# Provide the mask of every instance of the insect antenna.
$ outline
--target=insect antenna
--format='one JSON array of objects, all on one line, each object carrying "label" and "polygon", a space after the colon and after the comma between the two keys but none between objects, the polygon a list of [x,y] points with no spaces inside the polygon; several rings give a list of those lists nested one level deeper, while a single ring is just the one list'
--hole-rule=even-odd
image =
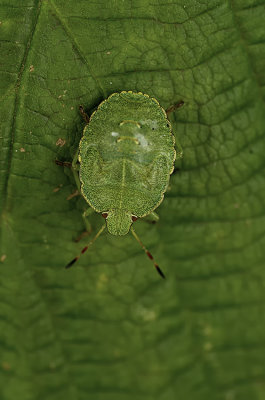
[{"label": "insect antenna", "polygon": [[133,228],[131,226],[131,230],[132,234],[140,245],[145,252],[148,257],[152,260],[154,266],[161,277],[165,279],[165,276],[161,269],[160,269],[158,265],[155,261],[151,253],[149,252],[141,241],[140,239]]},{"label": "insect antenna", "polygon": [[106,224],[104,224],[91,241],[83,248],[78,256],[77,256],[72,260],[65,266],[66,269],[70,268],[80,257],[80,256],[86,252],[88,248],[92,245],[101,234],[105,228],[106,226]]}]

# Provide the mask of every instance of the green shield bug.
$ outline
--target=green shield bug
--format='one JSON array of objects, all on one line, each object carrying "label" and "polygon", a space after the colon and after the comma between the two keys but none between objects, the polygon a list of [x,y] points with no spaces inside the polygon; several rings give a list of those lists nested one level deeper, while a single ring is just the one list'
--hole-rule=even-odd
[{"label": "green shield bug", "polygon": [[[84,129],[78,150],[71,165],[80,192],[90,207],[84,214],[84,219],[93,211],[101,214],[105,219],[105,223],[94,237],[66,267],[71,267],[88,248],[100,235],[106,227],[109,233],[115,235],[125,235],[130,231],[150,259],[160,275],[165,278],[163,273],[132,227],[132,223],[139,218],[148,216],[154,220],[159,218],[153,211],[162,203],[173,169],[176,156],[180,157],[182,153],[180,146],[176,144],[167,115],[185,103],[181,101],[166,111],[161,107],[156,99],[140,92],[123,91],[111,95],[99,105],[89,118],[81,105],[80,110],[87,124]],[[70,163],[56,162],[60,165],[68,165]]]}]

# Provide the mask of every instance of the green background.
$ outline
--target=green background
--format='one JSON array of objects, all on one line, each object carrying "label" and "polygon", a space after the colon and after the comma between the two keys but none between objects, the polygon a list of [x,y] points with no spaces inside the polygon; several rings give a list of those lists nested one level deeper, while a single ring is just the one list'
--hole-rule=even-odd
[{"label": "green background", "polygon": [[[1,90],[0,179],[1,234],[0,267],[0,400],[157,400],[257,400],[265,399],[265,186],[265,90],[265,0],[259,0],[78,0],[0,0],[0,86]],[[158,210],[160,222],[153,226],[138,220],[134,226],[141,239],[154,255],[167,277],[165,281],[160,278],[131,234],[117,239],[105,233],[71,270],[63,267],[77,254],[87,241],[73,242],[83,229],[81,214],[85,204],[83,198],[66,199],[76,189],[70,169],[55,166],[54,159],[71,161],[84,125],[78,111],[80,103],[89,111],[110,94],[122,90],[141,91],[157,98],[165,108],[183,99],[186,105],[171,115],[173,130],[183,147],[184,157],[178,164],[179,171],[173,175],[164,201]],[[102,217],[96,214],[91,220],[94,231],[102,224]]]}]

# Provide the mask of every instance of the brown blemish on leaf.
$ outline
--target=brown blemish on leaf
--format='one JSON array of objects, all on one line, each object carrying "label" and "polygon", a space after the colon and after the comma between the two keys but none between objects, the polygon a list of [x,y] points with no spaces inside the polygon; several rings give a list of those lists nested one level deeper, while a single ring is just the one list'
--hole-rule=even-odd
[{"label": "brown blemish on leaf", "polygon": [[64,139],[60,138],[59,138],[56,143],[56,146],[60,146],[61,147],[65,145],[66,141]]},{"label": "brown blemish on leaf", "polygon": [[7,362],[2,362],[2,369],[6,371],[9,371],[11,369],[11,365]]},{"label": "brown blemish on leaf", "polygon": [[24,148],[20,148],[20,152],[25,152],[26,150]]},{"label": "brown blemish on leaf", "polygon": [[5,260],[7,256],[5,254],[1,256],[0,261],[3,263]]},{"label": "brown blemish on leaf", "polygon": [[34,66],[32,65],[30,65],[29,71],[32,72],[34,71]]}]

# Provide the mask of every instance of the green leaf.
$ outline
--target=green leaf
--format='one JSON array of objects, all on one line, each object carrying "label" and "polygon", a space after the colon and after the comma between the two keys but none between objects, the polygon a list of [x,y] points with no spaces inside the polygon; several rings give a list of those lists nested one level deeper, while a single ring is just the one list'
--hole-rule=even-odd
[{"label": "green leaf", "polygon": [[[0,190],[1,223],[0,278],[0,400],[154,400],[250,400],[264,400],[265,260],[265,178],[264,173],[265,133],[265,37],[263,0],[152,0],[63,1],[59,0],[0,0],[1,77]],[[182,99],[186,104],[171,115],[174,132],[183,147],[184,157],[178,163],[179,171],[172,176],[169,190],[157,211],[161,220],[154,226],[138,220],[134,225],[137,234],[152,253],[168,279],[162,281],[132,235],[119,238],[104,233],[71,270],[63,267],[78,253],[88,239],[76,244],[74,240],[84,229],[81,215],[86,205],[82,198],[70,196],[76,189],[71,170],[55,165],[55,160],[72,161],[84,124],[77,109],[81,103],[90,112],[108,95],[123,90],[141,91],[155,97],[166,108]],[[94,233],[102,223],[102,216],[96,215],[90,218]]]}]

